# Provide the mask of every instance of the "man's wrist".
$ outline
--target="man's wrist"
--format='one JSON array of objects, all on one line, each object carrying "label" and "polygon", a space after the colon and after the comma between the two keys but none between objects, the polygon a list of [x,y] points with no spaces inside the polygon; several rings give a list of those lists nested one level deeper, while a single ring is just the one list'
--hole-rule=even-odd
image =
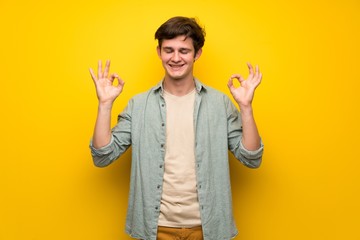
[{"label": "man's wrist", "polygon": [[111,111],[113,104],[112,102],[99,102],[98,107],[99,112],[100,110],[103,111],[103,110],[107,111]]},{"label": "man's wrist", "polygon": [[251,104],[247,105],[243,105],[239,104],[239,106],[241,113],[250,114],[254,113],[253,112],[253,109]]}]

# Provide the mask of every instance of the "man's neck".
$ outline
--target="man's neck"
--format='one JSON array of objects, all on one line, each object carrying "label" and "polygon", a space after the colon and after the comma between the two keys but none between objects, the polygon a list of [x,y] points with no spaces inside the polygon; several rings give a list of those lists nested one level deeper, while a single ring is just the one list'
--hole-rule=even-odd
[{"label": "man's neck", "polygon": [[164,90],[173,95],[178,96],[183,96],[187,94],[192,91],[195,87],[195,84],[193,76],[191,76],[191,78],[175,80],[176,79],[170,79],[165,77],[163,84]]}]

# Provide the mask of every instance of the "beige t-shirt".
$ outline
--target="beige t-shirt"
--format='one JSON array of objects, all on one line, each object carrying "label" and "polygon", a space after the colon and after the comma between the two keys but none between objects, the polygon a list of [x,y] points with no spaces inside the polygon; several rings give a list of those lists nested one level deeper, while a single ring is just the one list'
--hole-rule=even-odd
[{"label": "beige t-shirt", "polygon": [[195,89],[186,95],[181,97],[172,95],[164,91],[164,96],[166,104],[166,142],[165,165],[165,169],[159,221],[159,226],[178,227],[189,227],[200,226],[201,224],[198,199],[196,187],[195,156],[195,147],[194,142],[195,138],[194,131],[194,117],[193,119],[195,96]]}]

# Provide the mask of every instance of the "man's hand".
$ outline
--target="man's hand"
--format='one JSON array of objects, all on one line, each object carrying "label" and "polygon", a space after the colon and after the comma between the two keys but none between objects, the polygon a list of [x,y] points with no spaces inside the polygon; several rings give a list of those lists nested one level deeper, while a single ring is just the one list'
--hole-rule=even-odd
[{"label": "man's hand", "polygon": [[[110,65],[110,61],[108,59],[106,62],[105,68],[103,72],[102,69],[102,62],[103,61],[99,60],[98,65],[98,71],[97,78],[94,72],[91,68],[89,70],[92,78],[96,87],[97,96],[99,101],[99,104],[109,104],[111,105],[118,96],[119,96],[123,89],[123,87],[125,83],[118,75],[119,74],[114,73],[109,76]],[[116,78],[118,82],[116,86],[112,84]]]},{"label": "man's hand", "polygon": [[[233,74],[230,78],[227,84],[233,97],[240,107],[241,108],[251,107],[252,102],[254,95],[255,90],[256,88],[260,83],[262,78],[262,74],[260,73],[259,68],[257,65],[255,68],[255,73],[253,67],[250,63],[248,63],[249,73],[248,79],[245,80],[241,75],[237,74]],[[235,78],[239,80],[240,86],[236,88],[233,84],[233,79]]]}]

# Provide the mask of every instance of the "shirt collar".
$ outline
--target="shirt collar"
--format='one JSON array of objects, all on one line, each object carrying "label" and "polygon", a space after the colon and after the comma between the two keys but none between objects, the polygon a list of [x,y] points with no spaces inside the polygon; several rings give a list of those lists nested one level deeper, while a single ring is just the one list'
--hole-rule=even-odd
[{"label": "shirt collar", "polygon": [[[206,86],[200,82],[197,78],[194,78],[195,83],[195,87],[198,94],[203,90],[206,90]],[[160,81],[152,90],[155,92],[160,91],[162,95],[163,91],[164,93],[163,82],[165,80]]]}]

